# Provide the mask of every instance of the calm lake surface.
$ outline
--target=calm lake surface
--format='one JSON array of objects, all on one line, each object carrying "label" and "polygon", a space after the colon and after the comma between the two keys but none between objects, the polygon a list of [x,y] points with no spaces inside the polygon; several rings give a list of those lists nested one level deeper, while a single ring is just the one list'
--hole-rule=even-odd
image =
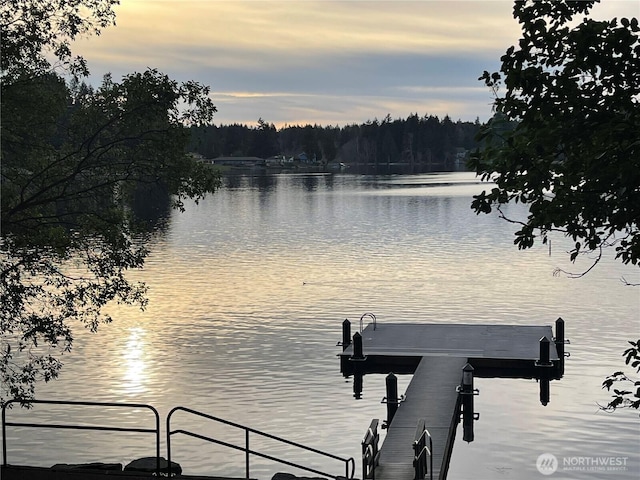
[{"label": "calm lake surface", "polygon": [[[79,330],[59,380],[39,387],[38,398],[51,399],[147,403],[157,407],[162,418],[178,404],[356,460],[356,476],[360,479],[360,443],[372,418],[385,419],[384,376],[365,375],[363,399],[354,400],[351,380],[340,375],[337,355],[342,321],[348,317],[356,330],[365,311],[375,313],[378,322],[552,324],[559,316],[565,320],[570,353],[563,380],[551,382],[551,402],[543,408],[535,380],[477,379],[475,442],[466,444],[459,429],[449,475],[450,480],[542,479],[535,462],[542,453],[554,453],[561,466],[551,478],[631,480],[640,477],[640,420],[637,412],[624,411],[608,414],[597,410],[610,396],[601,386],[604,377],[625,367],[621,355],[627,340],[640,338],[640,288],[624,286],[621,277],[640,284],[638,269],[625,268],[608,258],[586,277],[577,280],[553,275],[556,266],[580,271],[589,261],[573,266],[566,261],[568,244],[561,236],[525,252],[512,245],[515,226],[492,215],[476,216],[469,208],[472,195],[484,189],[470,173],[377,177],[346,175],[283,175],[229,178],[224,188],[198,205],[188,204],[186,213],[173,213],[165,230],[156,235],[145,270],[131,275],[148,283],[150,304],[144,312],[128,307],[112,307],[115,321],[94,335]],[[8,463],[40,465],[97,461],[127,462],[154,453],[152,438],[120,434],[18,429],[9,430]],[[182,436],[172,441],[172,458],[181,464],[185,474],[244,475],[244,454]],[[140,412],[92,411],[37,407],[27,415],[59,422],[77,420],[103,424],[150,426]],[[245,434],[179,416],[175,425],[242,446]],[[612,471],[563,468],[563,460],[612,456],[625,461],[624,468]],[[274,472],[296,470],[257,459],[252,460],[251,477],[268,480]],[[340,475],[343,466],[294,451],[291,459]],[[257,442],[251,446],[287,455],[288,449]],[[505,211],[517,219],[527,213],[518,205]],[[17,408],[8,414],[12,420],[28,418]],[[411,377],[400,376],[400,389],[403,393]]]}]

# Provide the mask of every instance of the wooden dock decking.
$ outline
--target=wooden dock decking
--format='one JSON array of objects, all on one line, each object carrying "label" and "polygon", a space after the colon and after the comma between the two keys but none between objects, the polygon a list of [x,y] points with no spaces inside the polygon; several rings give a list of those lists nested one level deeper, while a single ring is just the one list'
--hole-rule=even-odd
[{"label": "wooden dock decking", "polygon": [[361,362],[351,361],[353,353],[353,343],[340,354],[342,374],[349,375],[355,373],[356,368],[359,373],[413,373],[422,357],[438,357],[449,356],[468,359],[475,369],[474,375],[480,377],[509,377],[511,373],[514,378],[537,378],[541,370],[535,364],[539,357],[539,342],[542,337],[547,337],[550,341],[550,359],[556,367],[560,359],[553,340],[554,336],[552,326],[462,324],[440,324],[387,323],[374,325],[370,324],[361,332],[363,350],[366,360]]},{"label": "wooden dock decking", "polygon": [[[473,375],[479,377],[536,378],[548,380],[561,378],[563,373],[564,343],[564,322],[559,318],[555,328],[560,331],[557,349],[552,326],[453,324],[412,324],[408,323],[370,324],[362,331],[361,336],[362,354],[361,358],[352,344],[346,347],[340,355],[341,372],[346,376],[360,376],[370,373],[413,373],[413,377],[407,389],[405,401],[401,403],[388,427],[388,432],[379,453],[379,460],[374,472],[375,480],[411,480],[415,478],[413,445],[419,420],[423,418],[433,440],[433,479],[445,480],[460,414],[461,397],[456,388],[461,384],[463,367],[468,363],[474,367]],[[543,337],[547,338],[549,362],[539,362],[541,353],[540,345]]]}]

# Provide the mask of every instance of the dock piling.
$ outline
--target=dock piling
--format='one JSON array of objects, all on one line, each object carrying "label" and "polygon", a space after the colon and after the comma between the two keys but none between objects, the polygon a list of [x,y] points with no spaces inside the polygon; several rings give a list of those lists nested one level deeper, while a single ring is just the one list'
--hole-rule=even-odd
[{"label": "dock piling", "polygon": [[474,388],[474,380],[473,376],[474,368],[468,363],[466,363],[463,368],[462,385],[458,389],[459,394],[462,395],[463,428],[463,440],[469,443],[474,440],[474,436],[473,423],[476,418],[476,414],[474,412],[474,396],[477,392]]},{"label": "dock piling", "polygon": [[[549,373],[547,367],[552,367],[553,364],[550,360],[550,340],[544,335],[540,340],[540,350],[539,359],[536,363],[536,367],[542,367],[539,375],[540,395],[540,401],[543,406],[545,406],[549,403],[550,395]],[[562,365],[563,360],[560,356],[559,361],[560,365]],[[557,322],[555,327],[558,327]],[[561,333],[564,337],[564,332]]]},{"label": "dock piling", "polygon": [[350,359],[358,361],[359,360],[364,360],[363,348],[362,337],[360,333],[356,332],[353,336],[353,353]]},{"label": "dock piling", "polygon": [[565,343],[569,343],[565,338],[565,323],[563,319],[559,317],[555,323],[555,343],[556,349],[559,359],[559,374],[563,375],[564,373]]},{"label": "dock piling", "polygon": [[550,397],[550,379],[543,376],[539,381],[540,397],[540,401],[543,406],[545,406],[549,403]]},{"label": "dock piling", "polygon": [[536,361],[536,366],[549,366],[553,364],[550,361],[550,340],[544,335],[539,342],[539,358],[537,362]]},{"label": "dock piling", "polygon": [[362,338],[361,333],[357,332],[353,335],[353,354],[349,357],[349,361],[354,362],[357,366],[354,367],[354,381],[353,388],[354,396],[357,400],[362,398],[363,382],[363,374],[358,364],[362,364],[366,359],[363,353]]},{"label": "dock piling", "polygon": [[389,373],[386,378],[386,396],[382,402],[386,403],[387,409],[387,417],[386,422],[383,423],[382,428],[388,428],[398,408],[400,401],[398,394],[397,377],[393,373]]},{"label": "dock piling", "polygon": [[565,329],[564,320],[560,317],[556,320],[555,324],[556,330],[555,339],[555,343],[564,345],[565,341]]},{"label": "dock piling", "polygon": [[346,318],[343,322],[342,327],[342,340],[341,345],[343,349],[343,351],[347,349],[351,344],[351,322],[347,319]]},{"label": "dock piling", "polygon": [[356,400],[358,400],[362,398],[363,385],[363,374],[359,373],[355,373],[354,375],[353,388],[353,395]]}]

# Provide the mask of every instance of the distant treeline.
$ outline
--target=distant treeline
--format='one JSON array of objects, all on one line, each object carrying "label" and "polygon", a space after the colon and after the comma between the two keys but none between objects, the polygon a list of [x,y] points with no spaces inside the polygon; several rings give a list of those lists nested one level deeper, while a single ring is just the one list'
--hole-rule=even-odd
[{"label": "distant treeline", "polygon": [[297,126],[286,126],[278,130],[273,124],[260,119],[256,126],[237,124],[193,128],[191,150],[209,159],[224,156],[267,158],[280,155],[290,158],[296,158],[304,153],[304,158],[317,164],[343,163],[356,170],[419,172],[464,169],[466,153],[476,147],[477,143],[474,138],[480,126],[479,120],[472,122],[452,121],[447,115],[443,119],[430,115],[420,116],[412,114],[408,118],[392,120],[389,115],[381,121],[376,119],[360,125],[355,124],[342,127],[313,125]]}]

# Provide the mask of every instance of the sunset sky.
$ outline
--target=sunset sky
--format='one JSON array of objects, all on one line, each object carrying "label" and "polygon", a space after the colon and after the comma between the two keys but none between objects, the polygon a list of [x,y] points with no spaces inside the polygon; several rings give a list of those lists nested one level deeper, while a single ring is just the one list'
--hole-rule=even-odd
[{"label": "sunset sky", "polygon": [[[126,73],[154,67],[178,80],[195,80],[210,86],[218,111],[214,123],[227,124],[237,122],[254,125],[260,117],[279,126],[300,124],[343,125],[384,118],[388,113],[393,118],[405,118],[412,113],[449,116],[454,120],[486,120],[491,114],[491,93],[477,79],[484,70],[498,70],[500,55],[519,38],[519,28],[512,16],[512,2],[508,0],[335,1],[207,0],[122,0],[116,8],[117,26],[104,30],[101,36],[77,41],[73,50],[87,58],[95,83],[108,71],[117,78]],[[593,9],[593,17],[602,18],[640,16],[637,0],[604,0]]]}]

